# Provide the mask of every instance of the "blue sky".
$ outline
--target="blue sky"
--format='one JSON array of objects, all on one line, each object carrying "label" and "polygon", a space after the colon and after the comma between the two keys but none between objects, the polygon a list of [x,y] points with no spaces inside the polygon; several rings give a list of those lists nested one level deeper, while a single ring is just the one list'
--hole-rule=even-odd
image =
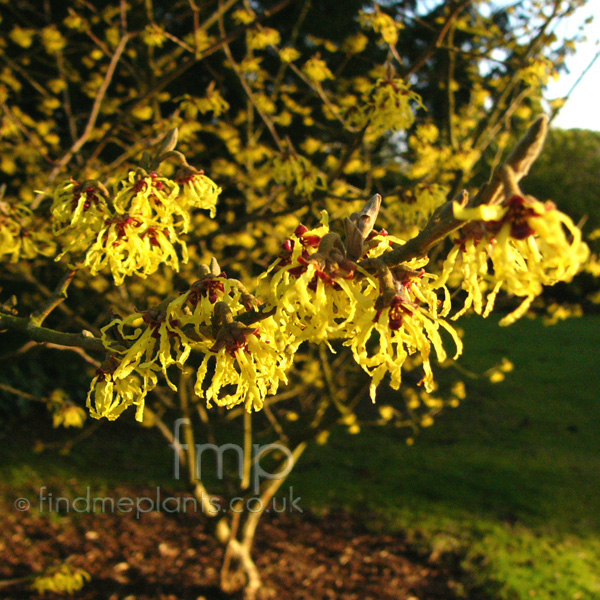
[{"label": "blue sky", "polygon": [[[576,53],[566,61],[571,73],[562,75],[560,79],[549,83],[546,98],[552,99],[566,95],[574,83],[594,58],[600,51],[600,0],[589,0],[588,5],[581,9],[567,22],[561,25],[556,32],[558,36],[575,34],[579,26],[583,24],[585,18],[596,13],[596,19],[585,27],[584,31],[587,37],[587,42],[578,45]],[[600,55],[575,90],[552,124],[556,127],[567,128],[579,128],[600,130]]]}]

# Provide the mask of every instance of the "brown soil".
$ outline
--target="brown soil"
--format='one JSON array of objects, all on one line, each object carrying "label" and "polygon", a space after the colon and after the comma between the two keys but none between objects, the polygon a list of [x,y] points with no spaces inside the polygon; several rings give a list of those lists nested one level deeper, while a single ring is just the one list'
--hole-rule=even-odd
[{"label": "brown soil", "polygon": [[[233,598],[218,591],[218,572],[223,556],[222,550],[208,533],[203,516],[198,514],[147,513],[138,519],[132,514],[117,513],[113,514],[41,515],[35,510],[19,512],[12,506],[5,506],[0,515],[0,581],[38,573],[65,560],[89,572],[93,579],[74,597],[83,600],[210,600]],[[436,558],[415,550],[399,535],[368,532],[356,517],[345,514],[332,514],[319,518],[306,512],[298,514],[267,515],[257,537],[254,555],[264,581],[274,598],[286,600],[455,600],[463,597],[464,579],[455,557]],[[41,596],[21,586],[0,589],[0,597],[35,600]],[[133,490],[115,490],[115,497],[131,495]],[[152,491],[135,490],[135,494],[152,496]],[[52,600],[59,597],[48,593],[44,598]]]}]

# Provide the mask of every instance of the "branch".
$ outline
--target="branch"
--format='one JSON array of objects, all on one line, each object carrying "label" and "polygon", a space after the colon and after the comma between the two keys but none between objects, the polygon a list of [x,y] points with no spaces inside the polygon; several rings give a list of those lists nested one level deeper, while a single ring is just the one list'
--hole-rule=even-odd
[{"label": "branch", "polygon": [[431,247],[437,244],[452,232],[464,225],[466,221],[460,221],[454,218],[453,211],[453,201],[459,201],[463,207],[467,204],[468,200],[467,192],[463,190],[460,194],[451,201],[447,202],[437,209],[433,214],[423,230],[414,238],[410,239],[407,243],[381,256],[379,260],[385,265],[389,267],[397,265],[411,260],[415,258],[425,256]]},{"label": "branch", "polygon": [[[494,127],[503,120],[507,104],[514,91],[521,82],[520,78],[516,77],[512,77],[502,90],[497,97],[493,99],[494,107],[488,116],[486,121],[482,120],[479,125],[473,138],[473,147],[478,148],[483,140]],[[529,43],[524,53],[520,56],[516,57],[520,62],[523,67],[534,55],[542,41],[543,37],[551,22],[559,15],[560,1],[555,0],[552,14],[546,18],[545,23],[540,28],[536,35]]]},{"label": "branch", "polygon": [[[258,523],[262,515],[267,508],[273,497],[288,477],[282,476],[279,478],[270,480],[260,495],[260,509],[255,511],[251,511],[247,518],[243,528],[243,539],[242,544],[249,554]],[[306,448],[308,443],[305,440],[296,446],[291,454],[292,464],[296,463]],[[283,472],[287,465],[289,459],[287,455],[281,463],[281,467],[276,474]]]},{"label": "branch", "polygon": [[[92,324],[76,313],[64,303],[58,303],[57,308],[66,315],[78,323],[82,328],[87,329],[97,336],[100,336],[100,331]],[[52,296],[53,292],[20,265],[18,270],[13,269],[15,275],[32,285],[34,285],[41,293],[49,298]]]},{"label": "branch", "polygon": [[76,273],[76,270],[71,270],[62,278],[57,287],[48,300],[37,310],[30,315],[31,323],[37,326],[41,326],[46,317],[60,304],[67,298],[67,290]]},{"label": "branch", "polygon": [[24,391],[18,389],[6,384],[0,382],[0,389],[12,394],[19,396],[31,401],[41,402],[42,403],[47,404],[47,399],[45,398],[38,397]]},{"label": "branch", "polygon": [[97,352],[105,352],[106,350],[101,340],[95,337],[88,332],[84,331],[80,333],[70,333],[62,332],[42,327],[33,323],[31,318],[19,317],[8,315],[0,315],[0,332],[8,330],[25,334],[28,338],[41,344],[48,343],[54,344],[62,346],[83,348],[85,350]]},{"label": "branch", "polygon": [[455,6],[453,11],[448,15],[442,27],[439,32],[437,37],[424,51],[409,70],[404,75],[404,79],[407,80],[412,75],[419,71],[434,52],[434,51],[440,47],[452,24],[463,10],[470,4],[470,0],[462,0],[464,1]]},{"label": "branch", "polygon": [[[248,98],[271,134],[280,152],[284,152],[284,146],[272,120],[268,116],[256,101],[255,96],[240,70],[238,64],[232,56],[221,12],[219,15],[219,28],[220,34],[223,39],[223,50],[229,62],[245,92]],[[220,1],[218,6],[222,7],[222,1]]]},{"label": "branch", "polygon": [[101,367],[101,362],[93,358],[82,348],[75,346],[67,346],[50,343],[49,342],[45,344],[45,348],[52,349],[63,351],[70,351],[74,352],[79,355],[87,362],[97,368]]}]

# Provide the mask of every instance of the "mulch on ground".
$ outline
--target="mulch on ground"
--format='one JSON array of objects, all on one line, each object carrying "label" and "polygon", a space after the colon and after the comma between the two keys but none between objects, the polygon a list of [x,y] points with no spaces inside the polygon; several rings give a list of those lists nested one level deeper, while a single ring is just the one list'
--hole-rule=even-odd
[{"label": "mulch on ground", "polygon": [[[93,578],[75,597],[84,600],[220,600],[237,597],[222,594],[218,588],[218,571],[223,558],[223,550],[210,535],[203,514],[150,512],[136,519],[134,514],[121,513],[59,514],[40,515],[38,510],[19,512],[12,506],[5,506],[0,516],[0,580],[14,579],[43,571],[51,566],[67,560],[74,566],[84,568]],[[403,536],[368,531],[357,517],[342,513],[319,517],[306,513],[265,515],[257,535],[254,556],[264,582],[275,598],[285,600],[455,600],[465,597],[464,575],[458,565],[460,561],[429,556],[408,544]],[[25,587],[0,588],[0,597],[33,600],[43,597]],[[115,497],[132,496],[132,490],[115,490]],[[152,496],[153,491],[135,490],[135,494]],[[60,597],[54,594],[46,594],[46,600]]]}]

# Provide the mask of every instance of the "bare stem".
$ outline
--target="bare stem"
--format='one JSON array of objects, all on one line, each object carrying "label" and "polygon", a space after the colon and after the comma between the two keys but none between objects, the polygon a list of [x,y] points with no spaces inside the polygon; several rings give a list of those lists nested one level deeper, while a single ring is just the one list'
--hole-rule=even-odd
[{"label": "bare stem", "polygon": [[50,297],[41,307],[31,314],[31,323],[38,326],[41,326],[46,317],[60,304],[67,298],[67,290],[73,279],[76,273],[76,270],[71,270],[63,277]]},{"label": "bare stem", "polygon": [[18,317],[4,314],[0,316],[0,331],[12,331],[25,334],[28,338],[42,344],[47,342],[61,346],[76,347],[82,348],[89,351],[100,352],[105,352],[105,348],[101,340],[95,337],[88,332],[74,333],[61,332],[35,325],[30,318]]},{"label": "bare stem", "polygon": [[[259,510],[250,512],[243,528],[243,546],[250,552],[255,533],[260,519],[273,497],[286,480],[286,475],[280,477],[269,481],[260,495]],[[301,441],[294,449],[291,455],[292,464],[295,464],[307,447],[307,441]],[[287,455],[281,463],[277,473],[282,473],[288,466],[288,462],[290,459]]]}]

